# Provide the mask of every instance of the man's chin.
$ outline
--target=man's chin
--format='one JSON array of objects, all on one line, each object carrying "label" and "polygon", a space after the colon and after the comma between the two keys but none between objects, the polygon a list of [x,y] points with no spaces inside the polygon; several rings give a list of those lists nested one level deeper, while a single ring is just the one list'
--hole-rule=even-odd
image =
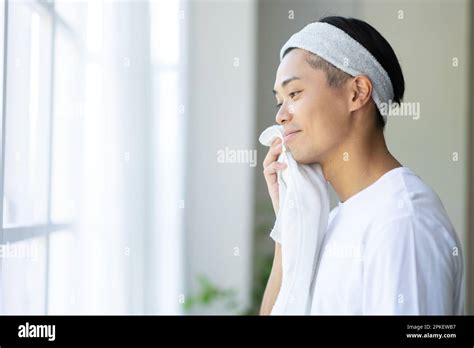
[{"label": "man's chin", "polygon": [[302,164],[314,164],[320,162],[312,156],[308,156],[303,154],[295,149],[291,149],[289,146],[288,148],[294,159],[297,163]]},{"label": "man's chin", "polygon": [[310,164],[315,162],[311,160],[311,159],[306,156],[301,155],[301,154],[296,151],[291,151],[291,148],[290,151],[295,161],[300,164]]}]

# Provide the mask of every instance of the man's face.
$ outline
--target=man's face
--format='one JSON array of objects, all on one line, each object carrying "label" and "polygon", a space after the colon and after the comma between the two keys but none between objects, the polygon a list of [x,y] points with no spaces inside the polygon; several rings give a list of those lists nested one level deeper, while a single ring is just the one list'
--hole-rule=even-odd
[{"label": "man's face", "polygon": [[[326,74],[323,70],[312,68],[306,60],[308,52],[301,49],[293,49],[284,57],[278,68],[274,87],[277,104],[281,104],[276,117],[276,122],[285,127],[286,132],[299,131],[285,138],[285,142],[297,162],[306,164],[313,163],[320,163],[328,159],[337,149],[347,137],[349,130],[350,122],[347,99],[347,92],[343,84],[340,88],[329,87],[327,81]],[[295,78],[282,87],[282,83],[286,80]]]}]

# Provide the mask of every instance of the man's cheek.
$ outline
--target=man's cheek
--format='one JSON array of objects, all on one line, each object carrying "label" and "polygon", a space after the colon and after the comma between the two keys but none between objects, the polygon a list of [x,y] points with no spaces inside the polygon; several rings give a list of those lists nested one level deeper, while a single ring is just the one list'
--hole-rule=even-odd
[{"label": "man's cheek", "polygon": [[300,118],[301,118],[310,111],[310,105],[304,100],[296,100],[289,103],[288,110],[289,113],[299,117]]},{"label": "man's cheek", "polygon": [[295,107],[294,103],[290,103],[288,107],[288,112],[293,115],[294,113],[295,115]]}]

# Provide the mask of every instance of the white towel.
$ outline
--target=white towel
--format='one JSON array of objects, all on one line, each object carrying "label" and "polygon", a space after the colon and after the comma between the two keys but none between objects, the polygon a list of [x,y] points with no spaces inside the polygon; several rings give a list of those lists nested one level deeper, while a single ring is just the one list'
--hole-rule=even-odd
[{"label": "white towel", "polygon": [[280,205],[271,236],[280,236],[282,248],[282,282],[280,291],[272,310],[271,315],[300,315],[311,314],[311,306],[313,286],[322,242],[327,227],[330,205],[329,201],[328,186],[323,174],[321,166],[317,164],[306,165],[297,163],[284,145],[284,128],[280,126],[271,126],[260,134],[259,140],[263,145],[270,146],[276,137],[282,138],[282,152],[277,160],[288,165],[285,169],[277,173],[279,188]]}]

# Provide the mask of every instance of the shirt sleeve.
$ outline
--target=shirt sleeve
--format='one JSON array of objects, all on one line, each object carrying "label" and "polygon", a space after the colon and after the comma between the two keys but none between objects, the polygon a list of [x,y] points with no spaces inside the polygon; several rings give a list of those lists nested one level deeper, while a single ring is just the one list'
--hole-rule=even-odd
[{"label": "shirt sleeve", "polygon": [[448,241],[446,230],[440,225],[434,225],[411,216],[396,219],[375,232],[374,236],[365,243],[363,274],[363,291],[362,310],[363,314],[381,315],[390,314],[408,315],[453,314],[454,274],[452,246]]},{"label": "shirt sleeve", "polygon": [[281,236],[281,232],[278,224],[275,224],[271,232],[270,231],[270,236],[274,241],[280,243],[281,245],[282,240]]}]

